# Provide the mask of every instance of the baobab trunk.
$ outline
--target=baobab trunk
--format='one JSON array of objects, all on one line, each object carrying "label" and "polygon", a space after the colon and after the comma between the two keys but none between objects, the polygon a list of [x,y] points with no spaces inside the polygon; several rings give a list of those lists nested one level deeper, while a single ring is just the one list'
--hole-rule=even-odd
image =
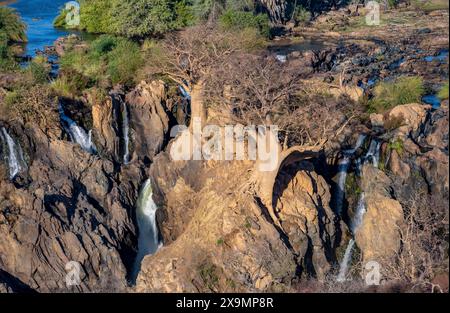
[{"label": "baobab trunk", "polygon": [[202,80],[193,85],[191,93],[191,119],[197,118],[201,118],[201,123],[206,123],[206,109],[204,106],[203,92],[204,86],[204,81]]},{"label": "baobab trunk", "polygon": [[270,17],[271,22],[275,24],[281,24],[285,23],[288,18],[287,15],[287,0],[259,0],[259,1],[261,5],[268,13]]}]

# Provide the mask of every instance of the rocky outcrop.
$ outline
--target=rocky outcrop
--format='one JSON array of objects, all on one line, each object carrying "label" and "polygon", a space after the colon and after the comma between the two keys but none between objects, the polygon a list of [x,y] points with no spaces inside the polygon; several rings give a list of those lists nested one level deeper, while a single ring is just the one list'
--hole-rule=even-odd
[{"label": "rocky outcrop", "polygon": [[330,269],[330,265],[334,262],[332,249],[336,232],[334,222],[335,216],[329,205],[331,198],[329,187],[323,177],[316,174],[311,163],[307,162],[304,162],[285,168],[278,176],[274,190],[276,214],[293,250],[298,257],[306,274],[316,276],[322,280]]},{"label": "rocky outcrop", "polygon": [[412,133],[416,133],[419,129],[424,123],[427,117],[427,111],[432,107],[421,104],[416,103],[412,104],[400,105],[393,108],[388,114],[387,119],[398,119],[402,125],[396,129],[397,135],[395,136],[401,136],[406,137]]},{"label": "rocky outcrop", "polygon": [[[287,291],[300,272],[305,278],[310,275],[324,278],[334,259],[330,256],[331,238],[335,235],[334,216],[329,206],[330,194],[324,179],[315,173],[312,164],[308,162],[291,162],[281,168],[272,186],[272,197],[274,201],[275,215],[271,215],[268,208],[259,193],[261,189],[254,187],[255,162],[209,162],[205,163],[198,161],[174,162],[164,153],[157,157],[150,171],[154,181],[155,201],[161,205],[158,220],[165,244],[157,253],[144,259],[136,287],[137,292],[176,292],[225,291]],[[292,172],[288,165],[294,167]]]},{"label": "rocky outcrop", "polygon": [[[42,292],[55,291],[122,291],[126,289],[127,264],[133,260],[136,232],[133,221],[133,209],[137,191],[140,173],[134,169],[130,169],[116,177],[112,163],[86,153],[72,143],[50,139],[37,128],[21,135],[30,137],[34,144],[35,149],[28,172],[30,183],[20,188],[5,180],[0,182],[0,233],[3,239],[0,245],[0,267],[32,289]],[[81,264],[80,285],[67,289],[66,284],[66,264],[71,261]]]},{"label": "rocky outcrop", "polygon": [[[449,169],[448,155],[448,108],[444,107],[438,109],[431,112],[427,106],[411,105],[395,107],[390,114],[397,112],[402,118],[402,126],[392,132],[391,137],[391,146],[395,146],[387,151],[387,168],[395,175],[396,179],[401,179],[404,183],[408,180],[419,180],[424,179],[431,193],[438,194],[443,196],[448,195],[449,183],[448,167]],[[405,187],[411,185],[406,183]]]},{"label": "rocky outcrop", "polygon": [[386,174],[371,165],[365,165],[362,169],[361,187],[364,193],[366,209],[362,222],[355,235],[356,243],[361,250],[363,258],[366,262],[371,260],[381,262],[386,258],[394,255],[400,249],[400,239],[399,226],[403,220],[403,211],[400,203],[392,198],[390,188],[392,182]]},{"label": "rocky outcrop", "polygon": [[114,160],[119,163],[122,162],[122,158],[121,135],[121,129],[120,125],[121,117],[121,112],[124,99],[125,96],[121,90],[113,90],[104,102],[95,102],[91,98],[94,135],[95,141],[100,154],[106,157]]},{"label": "rocky outcrop", "polygon": [[167,139],[167,135],[169,130],[169,118],[166,112],[164,103],[165,97],[165,84],[161,81],[154,81],[150,83],[142,82],[132,91],[126,95],[126,102],[129,108],[130,120],[132,130],[132,160],[142,160],[147,163],[153,160],[154,156],[161,151]]}]

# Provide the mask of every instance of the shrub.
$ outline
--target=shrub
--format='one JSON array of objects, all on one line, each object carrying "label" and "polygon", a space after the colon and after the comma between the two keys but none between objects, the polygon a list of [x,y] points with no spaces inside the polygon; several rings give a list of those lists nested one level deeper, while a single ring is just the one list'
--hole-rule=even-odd
[{"label": "shrub", "polygon": [[46,58],[42,56],[36,56],[29,64],[27,68],[25,69],[25,73],[28,83],[32,85],[35,84],[43,84],[47,82],[49,78],[51,67]]},{"label": "shrub", "polygon": [[58,124],[59,119],[58,117],[55,100],[50,88],[45,85],[37,85],[33,86],[20,86],[7,94],[4,102],[5,108],[2,108],[2,112],[6,112],[6,118],[12,120],[18,120],[24,123],[31,122],[36,122],[41,126],[47,128]]},{"label": "shrub", "polygon": [[111,10],[112,22],[112,32],[128,37],[142,37],[154,35],[160,35],[168,31],[175,29],[177,25],[177,19],[172,0],[129,0],[127,1],[119,1],[115,2]]},{"label": "shrub", "polygon": [[404,149],[404,145],[403,141],[399,138],[395,139],[397,140],[391,141],[388,145],[388,149],[391,150],[395,150],[400,157],[403,155]]},{"label": "shrub", "polygon": [[57,95],[68,98],[80,95],[82,91],[88,87],[89,79],[81,74],[74,71],[66,71],[60,75],[56,80],[52,81],[50,85],[53,90]]},{"label": "shrub", "polygon": [[26,28],[24,23],[20,19],[13,9],[8,8],[4,7],[0,7],[0,70],[4,71],[8,71],[17,69],[17,63],[14,58],[14,53],[10,47],[11,43],[16,42],[22,42],[26,41],[26,37],[25,32]]},{"label": "shrub", "polygon": [[269,37],[270,33],[269,19],[267,15],[261,14],[255,15],[251,12],[238,11],[232,10],[227,10],[220,18],[220,25],[226,29],[237,30],[242,30],[246,29],[251,28],[257,29],[260,34],[266,37]]},{"label": "shrub", "polygon": [[90,0],[82,3],[80,10],[80,24],[81,28],[89,32],[94,33],[113,33],[112,25],[113,21],[112,22],[111,11],[115,1],[94,0]]},{"label": "shrub", "polygon": [[119,42],[116,48],[111,51],[108,55],[108,70],[107,72],[113,84],[121,83],[124,84],[134,81],[135,74],[140,67],[143,63],[143,61],[139,46],[137,44],[130,41],[123,40]]},{"label": "shrub", "polygon": [[447,80],[447,82],[441,89],[438,94],[439,99],[444,100],[449,99],[449,83]]},{"label": "shrub", "polygon": [[368,111],[371,113],[375,112],[382,113],[398,105],[407,104],[409,103],[420,102],[421,98],[424,93],[423,81],[421,77],[401,77],[392,82],[382,82],[377,85],[374,90],[374,96],[368,103]]},{"label": "shrub", "polygon": [[23,42],[27,41],[25,32],[26,28],[25,24],[21,21],[20,17],[17,15],[13,9],[4,7],[0,7],[0,35],[4,34],[3,35],[7,43],[12,42]]},{"label": "shrub", "polygon": [[95,86],[104,87],[108,87],[112,84],[122,83],[127,84],[134,82],[136,73],[143,63],[142,53],[138,44],[126,39],[116,37],[109,35],[102,35],[90,44],[87,48],[81,49],[75,49],[66,53],[60,60],[61,68],[61,76],[66,76],[66,81],[57,82],[59,84],[66,83],[62,91],[69,89],[72,93]]},{"label": "shrub", "polygon": [[311,13],[306,9],[303,6],[299,5],[296,9],[294,18],[297,23],[306,23],[310,21],[311,19]]}]

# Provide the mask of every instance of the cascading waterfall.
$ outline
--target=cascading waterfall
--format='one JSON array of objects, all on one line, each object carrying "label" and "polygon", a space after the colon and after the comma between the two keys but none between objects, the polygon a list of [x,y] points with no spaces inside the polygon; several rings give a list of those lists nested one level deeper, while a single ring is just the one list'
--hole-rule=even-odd
[{"label": "cascading waterfall", "polygon": [[345,185],[348,173],[349,168],[351,163],[351,159],[354,154],[363,144],[366,138],[366,135],[360,135],[353,149],[346,150],[342,153],[344,154],[343,159],[339,162],[338,167],[338,188],[336,198],[336,213],[340,215],[342,213],[342,209],[344,200],[345,192]]},{"label": "cascading waterfall", "polygon": [[8,148],[8,157],[9,175],[10,179],[14,179],[19,173],[26,169],[26,163],[25,163],[22,150],[19,144],[16,144],[13,139],[8,133],[6,129],[2,126],[2,134]]},{"label": "cascading waterfall", "polygon": [[96,148],[92,141],[92,133],[91,129],[87,134],[83,128],[77,125],[75,121],[74,121],[66,115],[63,108],[61,103],[59,107],[60,118],[63,126],[66,131],[69,135],[72,141],[80,145],[83,150],[92,154],[96,153]]},{"label": "cascading waterfall", "polygon": [[[366,154],[362,160],[357,160],[356,163],[360,173],[360,167],[370,161],[373,166],[378,168],[379,161],[380,155],[381,141],[373,139]],[[338,282],[344,282],[346,279],[347,273],[351,263],[353,253],[353,249],[355,245],[355,241],[353,237],[349,242],[346,249],[344,256],[340,264],[340,268],[339,273],[337,279]],[[366,211],[365,195],[363,191],[360,196],[358,202],[355,214],[350,222],[350,230],[354,235],[362,223],[364,215]]]},{"label": "cascading waterfall", "polygon": [[124,144],[123,159],[123,163],[128,165],[129,161],[129,124],[128,109],[126,103],[123,101],[121,101],[122,111],[122,129]]},{"label": "cascading waterfall", "polygon": [[141,268],[141,263],[145,256],[148,255],[154,254],[160,247],[159,233],[156,221],[156,212],[158,208],[153,199],[153,193],[150,178],[144,184],[139,195],[136,208],[136,218],[138,226],[139,235],[138,240],[138,251],[133,270],[133,281],[135,281]]}]

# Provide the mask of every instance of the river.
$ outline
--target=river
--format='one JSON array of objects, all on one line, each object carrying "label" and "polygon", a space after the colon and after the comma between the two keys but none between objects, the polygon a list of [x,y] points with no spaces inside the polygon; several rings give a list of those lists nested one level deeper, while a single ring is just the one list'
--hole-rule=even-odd
[{"label": "river", "polygon": [[53,20],[58,16],[60,10],[68,0],[17,0],[8,4],[9,7],[16,9],[27,26],[27,35],[28,41],[24,46],[25,50],[24,55],[34,57],[36,54],[36,50],[42,50],[47,46],[52,45],[56,39],[74,32],[61,29],[53,28]]}]

